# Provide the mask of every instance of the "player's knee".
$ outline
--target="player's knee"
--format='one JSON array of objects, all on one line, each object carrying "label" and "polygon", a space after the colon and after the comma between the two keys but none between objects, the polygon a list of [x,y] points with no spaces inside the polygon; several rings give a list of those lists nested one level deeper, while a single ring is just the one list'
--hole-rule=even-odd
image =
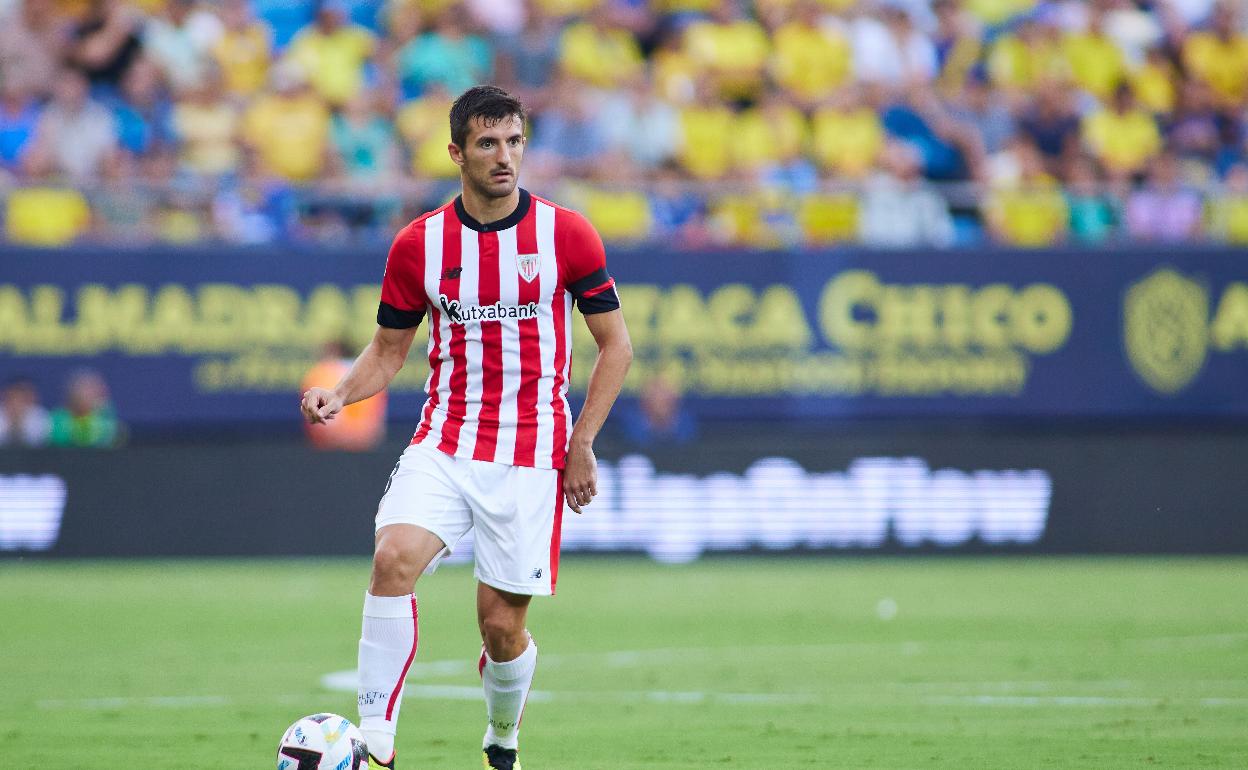
[{"label": "player's knee", "polygon": [[525,629],[523,619],[515,617],[509,613],[490,613],[479,619],[482,638],[488,654],[494,660],[510,660],[521,652],[527,644],[527,633]]},{"label": "player's knee", "polygon": [[414,582],[417,576],[418,568],[414,555],[395,544],[383,540],[376,547],[373,560],[373,573],[374,581],[389,584],[399,583],[406,584]]}]

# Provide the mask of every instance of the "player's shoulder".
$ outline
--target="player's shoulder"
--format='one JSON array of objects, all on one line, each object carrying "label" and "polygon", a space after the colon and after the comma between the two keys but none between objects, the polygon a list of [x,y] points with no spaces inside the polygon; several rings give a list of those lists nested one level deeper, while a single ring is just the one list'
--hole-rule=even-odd
[{"label": "player's shoulder", "polygon": [[410,222],[396,233],[394,240],[396,244],[401,243],[418,247],[423,249],[424,242],[423,237],[426,222],[433,217],[444,212],[453,205],[453,201],[449,201],[445,204],[422,214]]},{"label": "player's shoulder", "polygon": [[597,231],[585,215],[571,208],[553,202],[540,196],[532,195],[533,200],[549,206],[555,210],[555,235],[574,238],[583,237],[598,237]]}]

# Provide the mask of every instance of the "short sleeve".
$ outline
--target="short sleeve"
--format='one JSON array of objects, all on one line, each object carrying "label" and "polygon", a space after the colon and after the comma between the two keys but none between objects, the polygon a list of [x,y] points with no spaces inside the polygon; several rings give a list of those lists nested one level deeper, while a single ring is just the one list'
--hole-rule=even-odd
[{"label": "short sleeve", "polygon": [[422,223],[410,224],[397,235],[390,249],[383,278],[380,303],[377,314],[377,323],[385,328],[403,329],[417,327],[422,320],[427,307],[423,287],[423,258]]},{"label": "short sleeve", "polygon": [[576,212],[561,210],[556,223],[556,249],[560,262],[561,276],[565,285],[574,298],[583,315],[612,311],[620,307],[614,280],[607,271],[604,246],[600,236],[585,217]]}]

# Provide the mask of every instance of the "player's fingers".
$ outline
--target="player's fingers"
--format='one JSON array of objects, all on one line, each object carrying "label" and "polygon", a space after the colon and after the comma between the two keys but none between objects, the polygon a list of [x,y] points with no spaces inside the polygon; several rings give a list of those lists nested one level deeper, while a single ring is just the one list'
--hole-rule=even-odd
[{"label": "player's fingers", "polygon": [[581,509],[574,496],[571,492],[565,491],[565,498],[568,505],[572,510],[579,514],[581,513]]}]

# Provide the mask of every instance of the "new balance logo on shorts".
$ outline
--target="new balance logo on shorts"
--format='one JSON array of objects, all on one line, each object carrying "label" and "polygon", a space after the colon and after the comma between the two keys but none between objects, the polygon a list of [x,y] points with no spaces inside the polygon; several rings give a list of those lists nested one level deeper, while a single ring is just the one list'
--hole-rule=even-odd
[{"label": "new balance logo on shorts", "polygon": [[530,578],[536,580],[541,578],[543,574],[543,570],[540,568],[536,568],[531,572]]}]

